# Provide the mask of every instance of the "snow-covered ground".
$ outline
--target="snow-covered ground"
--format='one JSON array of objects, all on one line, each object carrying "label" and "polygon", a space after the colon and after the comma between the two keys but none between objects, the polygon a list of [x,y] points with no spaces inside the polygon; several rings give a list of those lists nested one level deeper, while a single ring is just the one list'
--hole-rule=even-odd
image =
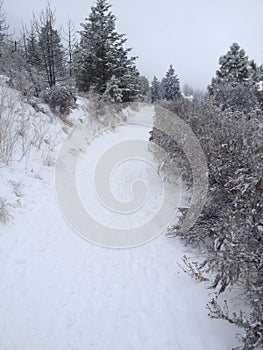
[{"label": "snow-covered ground", "polygon": [[[178,266],[184,254],[194,255],[176,239],[169,239],[163,234],[146,244],[132,249],[117,250],[98,247],[81,238],[67,225],[58,206],[54,182],[54,167],[43,166],[40,154],[36,151],[30,157],[26,173],[24,163],[13,162],[7,167],[1,166],[1,192],[13,205],[12,214],[14,218],[5,225],[0,225],[0,350],[25,350],[29,349],[50,350],[229,350],[238,344],[235,335],[238,329],[223,321],[209,319],[205,306],[211,298],[210,291],[203,285],[189,278]],[[94,213],[102,220],[105,212],[99,209],[94,197],[89,197],[91,189],[88,172],[101,150],[134,133],[136,128],[134,125],[127,125],[94,139],[80,163],[78,191],[87,208],[95,208]],[[157,172],[144,165],[132,161],[132,166],[125,165],[123,169],[117,169],[112,180],[112,187],[119,199],[124,201],[127,188],[126,181],[137,175],[146,176],[154,192],[144,214],[153,215],[156,209],[161,186]],[[142,108],[132,120],[142,122],[145,115],[149,118],[152,111],[148,108]],[[108,224],[127,225],[126,219],[122,223],[118,217],[108,217],[105,213],[105,219]],[[141,128],[139,133],[148,138],[148,130]],[[141,215],[135,222],[142,220]],[[74,112],[74,119],[79,112]],[[124,173],[128,177],[123,180]]]}]

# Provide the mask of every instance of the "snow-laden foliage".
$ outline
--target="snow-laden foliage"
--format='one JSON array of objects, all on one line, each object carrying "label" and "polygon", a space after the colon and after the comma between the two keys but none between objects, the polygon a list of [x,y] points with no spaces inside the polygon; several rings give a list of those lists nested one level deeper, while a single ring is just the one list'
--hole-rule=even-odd
[{"label": "snow-laden foliage", "polygon": [[161,100],[163,97],[163,93],[161,85],[157,77],[155,75],[151,84],[151,102],[155,102]]},{"label": "snow-laden foliage", "polygon": [[107,84],[113,76],[118,80],[120,88],[122,92],[122,102],[133,101],[139,92],[138,79],[139,74],[134,63],[135,57],[129,58],[128,56],[131,49],[123,48],[127,40],[123,34],[117,34],[115,27],[116,18],[110,10],[111,5],[108,4],[106,0],[97,0],[96,5],[92,7],[91,12],[86,22],[82,24],[82,29],[80,33],[80,42],[75,53],[75,73],[77,85],[80,91],[88,92],[92,88],[94,92],[103,95],[107,87]]},{"label": "snow-laden foliage", "polygon": [[163,95],[164,99],[169,100],[167,101],[172,100],[176,97],[180,96],[180,85],[179,80],[172,65],[171,64],[165,76],[162,81],[163,93]]},{"label": "snow-laden foliage", "polygon": [[[9,86],[22,92],[22,94],[30,100],[31,97],[39,97],[44,90],[48,87],[52,87],[61,82],[66,83],[64,51],[62,46],[59,32],[55,27],[55,14],[48,3],[46,7],[41,13],[38,18],[34,16],[34,19],[30,30],[24,29],[23,37],[18,41],[11,39],[3,40],[2,50],[0,56],[2,73],[9,78]],[[1,11],[0,16],[1,19]]]},{"label": "snow-laden foliage", "polygon": [[151,98],[151,102],[155,102],[157,101],[164,100],[169,101],[181,96],[179,79],[178,78],[172,65],[171,64],[165,76],[162,80],[161,83],[155,75],[154,77],[150,88]]},{"label": "snow-laden foliage", "polygon": [[237,83],[241,83],[247,81],[249,78],[249,61],[244,50],[240,48],[240,47],[237,43],[233,43],[230,48],[226,55],[224,55],[219,58],[220,69],[216,72],[217,80],[218,82]]},{"label": "snow-laden foliage", "polygon": [[228,83],[221,84],[216,93],[214,97],[216,102],[220,107],[222,109],[230,109],[234,112],[235,111],[241,111],[245,113],[249,113],[254,110],[258,110],[259,108],[258,99],[256,93],[255,85],[244,82],[236,84]]},{"label": "snow-laden foliage", "polygon": [[262,102],[262,95],[257,92],[257,83],[263,79],[263,71],[262,66],[258,67],[254,61],[249,61],[249,60],[244,50],[236,43],[234,43],[226,54],[220,57],[219,61],[220,67],[216,73],[216,77],[212,79],[211,85],[207,88],[209,93],[221,109],[226,109],[230,108],[234,111],[238,110],[247,113],[259,109]]},{"label": "snow-laden foliage", "polygon": [[23,95],[29,99],[33,96],[39,97],[41,91],[45,89],[47,85],[44,77],[39,70],[39,69],[28,63],[25,58],[23,54],[19,52],[14,52],[11,57],[8,57],[8,64],[4,66],[4,71],[5,75],[9,77],[8,83],[10,87],[14,88],[20,91]]},{"label": "snow-laden foliage", "polygon": [[11,163],[15,159],[20,162],[23,158],[27,158],[33,148],[46,152],[46,150],[50,148],[51,143],[53,143],[53,138],[48,136],[50,117],[46,116],[42,113],[38,113],[30,106],[25,102],[27,101],[20,93],[1,84],[0,95],[0,163],[7,165]]},{"label": "snow-laden foliage", "polygon": [[140,76],[139,79],[139,88],[140,94],[139,96],[141,101],[145,102],[149,102],[151,101],[150,94],[150,85],[148,79],[144,76]]},{"label": "snow-laden foliage", "polygon": [[[244,349],[254,349],[262,344],[263,327],[262,323],[263,299],[263,263],[262,259],[263,253],[262,233],[263,229],[263,209],[262,200],[263,184],[262,180],[263,160],[263,150],[262,146],[263,132],[263,118],[256,112],[244,113],[240,111],[221,110],[213,100],[206,100],[202,102],[179,99],[173,102],[167,103],[166,107],[186,121],[198,138],[206,156],[209,172],[209,191],[207,201],[202,214],[198,221],[186,236],[180,234],[180,224],[170,228],[170,234],[181,237],[186,243],[201,247],[207,251],[207,258],[203,265],[215,274],[213,286],[221,293],[231,286],[241,286],[246,300],[249,302],[252,310],[246,321],[244,316],[242,324],[240,317],[233,318],[233,322],[245,328],[246,332],[244,336]],[[155,136],[160,138],[157,143],[166,145],[167,149],[174,158],[184,159],[173,143],[168,138],[153,131],[153,141]],[[190,183],[190,175],[184,179]],[[182,169],[187,171],[187,165]],[[180,163],[177,159],[176,164]]]},{"label": "snow-laden foliage", "polygon": [[77,98],[76,98],[74,90],[70,87],[66,86],[61,86],[57,85],[43,92],[43,99],[50,107],[52,111],[60,117],[64,117],[68,116],[73,109],[77,107],[76,102]]},{"label": "snow-laden foliage", "polygon": [[107,83],[106,89],[103,95],[103,97],[105,100],[107,102],[111,104],[121,103],[122,101],[122,91],[119,86],[119,81],[114,77],[116,76],[112,76],[110,80]]}]

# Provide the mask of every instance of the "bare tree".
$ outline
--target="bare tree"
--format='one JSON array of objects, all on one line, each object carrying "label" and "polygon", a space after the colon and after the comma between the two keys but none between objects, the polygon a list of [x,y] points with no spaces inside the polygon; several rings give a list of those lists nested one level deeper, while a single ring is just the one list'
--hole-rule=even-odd
[{"label": "bare tree", "polygon": [[55,12],[48,3],[45,9],[46,10],[42,10],[38,20],[35,20],[35,26],[37,34],[38,39],[38,43],[40,58],[40,63],[46,75],[47,80],[49,87],[55,86],[58,81],[63,79],[63,74],[65,73],[64,54],[60,36],[58,32],[55,28]]},{"label": "bare tree", "polygon": [[65,29],[63,38],[66,44],[66,51],[68,59],[67,63],[68,65],[68,69],[69,77],[72,78],[73,74],[73,55],[77,45],[76,30],[74,25],[70,18],[68,18],[66,31]]}]

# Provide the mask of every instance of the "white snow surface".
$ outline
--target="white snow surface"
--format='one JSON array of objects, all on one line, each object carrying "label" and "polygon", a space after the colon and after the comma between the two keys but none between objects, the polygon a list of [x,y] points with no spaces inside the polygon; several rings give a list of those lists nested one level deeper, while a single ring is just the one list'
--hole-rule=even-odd
[{"label": "white snow surface", "polygon": [[[0,169],[1,179],[0,192],[13,207],[9,207],[14,218],[6,224],[0,224],[0,350],[7,350],[165,350],[229,350],[238,344],[235,336],[237,328],[221,320],[210,320],[204,307],[211,298],[211,290],[187,276],[178,266],[184,254],[193,256],[193,252],[183,246],[178,239],[168,239],[164,233],[149,243],[133,249],[116,250],[98,247],[81,238],[66,223],[57,203],[54,182],[54,168],[43,166],[38,151],[30,155],[29,165],[26,172],[24,163],[13,162],[7,167],[1,165]],[[124,172],[130,179],[134,168],[134,176],[145,171],[157,197],[160,185],[156,172],[133,162],[130,168],[125,165],[122,171],[117,169],[112,181],[112,189],[125,188],[118,194],[122,199],[128,189],[123,178]],[[88,147],[87,154],[92,158],[86,163],[89,169],[95,159],[91,156],[101,149],[134,132],[134,126],[128,125],[96,138]],[[133,119],[143,121],[153,115],[153,109],[144,106]],[[79,190],[84,203],[88,193],[84,183]],[[155,195],[153,194],[152,207],[148,204],[147,213],[156,211]],[[97,215],[103,220],[104,211],[100,211],[94,201]],[[74,118],[84,112],[80,108],[79,112],[74,111]],[[114,225],[120,219],[111,218]],[[85,173],[85,162],[80,167]],[[88,205],[92,207],[93,202],[89,198]],[[149,132],[144,130],[146,140]]]}]

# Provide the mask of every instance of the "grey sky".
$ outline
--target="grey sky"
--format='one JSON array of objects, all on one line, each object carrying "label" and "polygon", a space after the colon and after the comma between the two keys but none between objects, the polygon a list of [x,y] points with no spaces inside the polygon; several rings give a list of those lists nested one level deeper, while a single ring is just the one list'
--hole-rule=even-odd
[{"label": "grey sky", "polygon": [[[219,56],[225,53],[233,42],[238,42],[245,50],[250,58],[259,63],[263,63],[263,0],[129,0],[110,0],[112,11],[117,17],[117,31],[127,34],[128,46],[133,48],[132,54],[138,56],[137,65],[141,73],[145,75],[151,80],[154,74],[161,79],[172,62],[183,86],[186,82],[196,88],[205,89],[217,69]],[[69,16],[79,30],[79,25],[89,13],[91,5],[95,4],[95,0],[52,0],[52,4],[56,9],[57,22],[58,26],[65,25]],[[5,0],[4,6],[10,25],[18,28],[22,22],[29,23],[32,17],[32,11],[39,13],[41,9],[45,7],[46,0],[24,0],[20,2],[16,0]]]}]

